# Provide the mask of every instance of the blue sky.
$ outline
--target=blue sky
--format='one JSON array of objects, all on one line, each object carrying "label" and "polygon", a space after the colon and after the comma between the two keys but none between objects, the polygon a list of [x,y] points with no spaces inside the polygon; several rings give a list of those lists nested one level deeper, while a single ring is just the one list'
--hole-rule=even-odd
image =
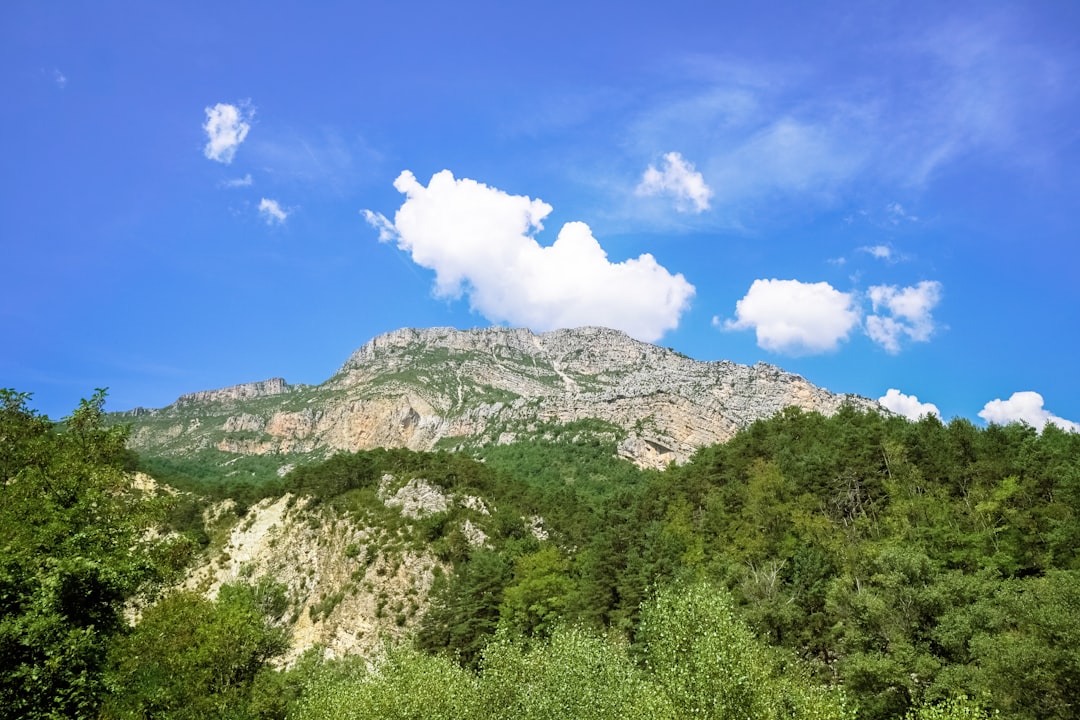
[{"label": "blue sky", "polygon": [[163,407],[182,393],[282,375],[290,382],[320,383],[368,338],[400,327],[513,325],[539,330],[583,324],[607,324],[699,359],[774,363],[835,391],[860,393],[916,415],[933,404],[944,418],[1074,425],[1079,420],[1080,264],[1075,250],[1080,219],[1080,5],[1071,2],[983,3],[514,3],[46,2],[14,0],[0,8],[0,148],[4,159],[0,212],[5,287],[0,304],[0,385],[34,393],[33,406],[55,418],[65,415],[97,387],[109,387],[109,408]]}]

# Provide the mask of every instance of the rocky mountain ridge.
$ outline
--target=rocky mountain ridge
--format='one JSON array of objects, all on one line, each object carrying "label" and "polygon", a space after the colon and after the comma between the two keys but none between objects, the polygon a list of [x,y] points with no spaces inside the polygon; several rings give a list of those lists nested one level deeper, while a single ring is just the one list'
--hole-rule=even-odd
[{"label": "rocky mountain ridge", "polygon": [[790,406],[831,414],[844,405],[880,409],[876,402],[856,396],[834,394],[772,365],[698,361],[668,349],[635,340],[616,330],[588,327],[536,334],[528,330],[495,327],[462,331],[449,328],[403,329],[375,337],[355,352],[333,376],[320,385],[290,385],[280,378],[188,394],[164,409],[131,411],[124,420],[133,426],[131,445],[149,454],[178,455],[209,448],[237,455],[296,454],[318,456],[378,447],[405,447],[416,450],[455,449],[490,443],[506,443],[543,433],[546,424],[598,420],[616,436],[620,454],[647,468],[687,460],[698,447],[728,440],[741,428]]}]

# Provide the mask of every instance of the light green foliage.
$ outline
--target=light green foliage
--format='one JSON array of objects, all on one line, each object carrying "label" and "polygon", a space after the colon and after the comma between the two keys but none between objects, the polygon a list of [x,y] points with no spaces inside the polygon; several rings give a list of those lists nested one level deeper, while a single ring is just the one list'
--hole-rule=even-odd
[{"label": "light green foliage", "polygon": [[394,649],[369,672],[330,667],[306,690],[294,716],[300,720],[389,718],[400,719],[455,718],[460,720],[510,718],[525,720],[560,720],[567,718],[587,720],[662,719],[675,717],[662,691],[634,666],[623,646],[578,629],[560,628],[544,641],[532,644],[505,633],[497,637],[484,651],[480,674],[474,675],[447,659],[428,656],[406,649]]},{"label": "light green foliage", "polygon": [[905,720],[989,720],[993,717],[997,717],[997,713],[991,714],[983,709],[980,705],[966,696],[961,696],[944,702],[924,706],[908,712],[905,716]]},{"label": "light green foliage", "polygon": [[510,717],[528,720],[560,720],[567,718],[586,720],[660,720],[676,718],[675,709],[660,685],[631,662],[625,644],[606,639],[579,628],[563,627],[554,631],[549,640],[529,645],[504,634],[488,645],[484,653],[480,686],[484,711],[475,717],[493,718]]},{"label": "light green foliage", "polygon": [[302,720],[329,718],[432,718],[548,720],[612,720],[700,718],[761,718],[765,720],[853,720],[854,716],[840,692],[815,687],[796,662],[767,648],[735,617],[730,599],[722,592],[703,584],[667,589],[645,611],[637,652],[646,662],[637,664],[627,643],[578,627],[561,625],[544,639],[528,639],[503,628],[484,650],[476,676],[449,660],[404,649],[394,650],[369,673],[347,673],[328,666],[301,699],[296,717]]},{"label": "light green foliage", "polygon": [[357,663],[328,667],[306,690],[292,717],[296,720],[451,720],[477,717],[478,698],[477,680],[473,675],[446,658],[429,656],[407,648],[398,648],[391,651],[368,673]]},{"label": "light green foliage", "polygon": [[794,664],[782,669],[773,653],[752,635],[751,631],[736,615],[732,600],[726,592],[704,583],[675,585],[660,591],[654,604],[644,610],[638,637],[647,666],[674,706],[678,717],[714,718],[720,720],[783,718],[829,719],[854,718],[854,713],[841,693],[817,690],[809,683]]}]

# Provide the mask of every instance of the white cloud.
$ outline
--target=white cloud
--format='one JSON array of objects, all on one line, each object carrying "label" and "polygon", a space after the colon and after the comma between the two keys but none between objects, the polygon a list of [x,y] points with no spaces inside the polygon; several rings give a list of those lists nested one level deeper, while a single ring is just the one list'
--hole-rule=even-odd
[{"label": "white cloud", "polygon": [[755,328],[758,346],[767,350],[795,354],[814,354],[834,350],[859,322],[859,315],[853,294],[840,292],[827,283],[805,283],[795,280],[759,279],[754,281],[745,297],[736,303],[736,320],[728,320],[724,327],[733,330]]},{"label": "white cloud", "polygon": [[517,324],[540,330],[587,325],[601,325],[619,329],[641,340],[654,341],[676,326],[696,290],[681,274],[672,275],[649,254],[613,264],[584,222],[566,222],[552,246],[541,246],[534,237],[553,208],[540,200],[512,195],[469,179],[455,179],[449,170],[436,173],[425,188],[410,171],[403,171],[393,184],[407,198],[391,221],[379,213],[364,211],[366,220],[379,230],[380,241],[394,240],[418,264],[435,271],[435,295],[455,299],[467,294],[472,309],[493,321]]},{"label": "white cloud", "polygon": [[262,198],[258,207],[260,213],[269,225],[279,224],[283,224],[291,213],[290,211],[283,209],[277,201],[272,199]]},{"label": "white cloud", "polygon": [[[730,330],[755,329],[759,346],[767,350],[792,354],[814,354],[834,350],[860,322],[862,295],[838,291],[826,282],[806,283],[796,280],[755,280],[745,297],[736,303],[736,319],[725,321],[724,328]],[[924,281],[915,286],[900,288],[884,285],[871,287],[868,293],[875,314],[866,318],[864,330],[869,337],[891,353],[900,352],[902,340],[922,342],[929,340],[936,328],[931,312],[940,300],[941,284],[935,281]]]},{"label": "white cloud", "polygon": [[989,423],[1006,424],[1013,422],[1024,422],[1040,430],[1049,422],[1065,430],[1080,433],[1080,424],[1055,416],[1044,408],[1044,399],[1039,393],[1031,391],[1014,392],[1008,400],[995,399],[987,403],[978,415]]},{"label": "white cloud", "polygon": [[237,149],[246,137],[250,129],[249,121],[254,111],[247,107],[239,107],[229,104],[219,103],[212,107],[205,108],[207,120],[203,127],[209,139],[203,151],[207,158],[226,164],[231,163]]},{"label": "white cloud", "polygon": [[660,171],[650,164],[644,174],[635,194],[649,196],[665,193],[673,195],[677,202],[677,208],[681,211],[688,211],[692,208],[699,213],[709,209],[709,201],[713,193],[706,183],[701,173],[696,171],[693,164],[684,160],[679,152],[670,152],[664,155],[665,166]]},{"label": "white cloud", "polygon": [[54,69],[53,74],[54,81],[58,88],[62,90],[66,87],[68,80],[64,74],[58,69]]},{"label": "white cloud", "polygon": [[892,259],[893,255],[891,248],[884,245],[878,245],[874,246],[866,246],[859,249],[868,253],[875,258],[884,260],[888,260]]},{"label": "white cloud", "polygon": [[361,212],[367,222],[379,231],[379,242],[387,242],[400,239],[398,233],[393,223],[380,213],[365,209]]},{"label": "white cloud", "polygon": [[927,342],[936,328],[931,312],[941,299],[942,287],[938,281],[923,281],[914,286],[899,288],[889,285],[872,286],[868,293],[875,313],[889,313],[870,315],[866,321],[866,330],[871,339],[882,346],[889,353],[899,353],[902,339],[906,338],[916,342]]},{"label": "white cloud", "polygon": [[253,185],[253,176],[249,173],[241,178],[235,178],[226,180],[221,183],[221,187],[229,188],[248,187]]},{"label": "white cloud", "polygon": [[880,404],[891,411],[904,416],[911,420],[918,420],[925,415],[941,416],[938,408],[933,403],[921,403],[915,395],[905,395],[896,389],[890,388],[884,396],[877,400]]}]

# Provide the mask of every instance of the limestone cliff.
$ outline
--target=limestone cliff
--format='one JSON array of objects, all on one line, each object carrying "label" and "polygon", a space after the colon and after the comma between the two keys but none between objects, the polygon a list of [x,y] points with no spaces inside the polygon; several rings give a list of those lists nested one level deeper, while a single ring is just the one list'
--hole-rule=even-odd
[{"label": "limestone cliff", "polygon": [[490,328],[464,331],[437,328],[400,330],[376,337],[355,352],[332,378],[318,386],[291,386],[279,379],[186,395],[167,408],[130,415],[133,447],[150,453],[180,454],[208,447],[243,455],[274,453],[324,455],[337,451],[399,446],[419,450],[509,441],[536,433],[545,423],[597,419],[621,428],[619,452],[642,466],[657,467],[686,460],[698,447],[724,441],[756,419],[768,417],[789,406],[831,414],[845,404],[877,408],[876,402],[855,396],[834,394],[773,366],[698,361],[667,349],[634,340],[622,332],[603,328],[579,328],[536,334],[524,329]]},{"label": "limestone cliff", "polygon": [[452,571],[451,563],[437,556],[432,546],[416,528],[418,522],[433,514],[447,515],[446,532],[459,534],[472,547],[486,544],[490,513],[481,498],[450,493],[420,477],[385,475],[380,480],[378,497],[387,512],[372,512],[372,508],[347,510],[287,494],[255,503],[238,518],[231,499],[209,507],[204,514],[207,528],[216,539],[173,590],[193,590],[213,599],[224,583],[253,583],[265,576],[284,586],[288,609],[281,621],[290,636],[290,650],[280,661],[287,665],[315,646],[327,657],[354,655],[370,658],[380,654],[387,640],[399,640],[413,632],[426,609],[436,574]]}]

